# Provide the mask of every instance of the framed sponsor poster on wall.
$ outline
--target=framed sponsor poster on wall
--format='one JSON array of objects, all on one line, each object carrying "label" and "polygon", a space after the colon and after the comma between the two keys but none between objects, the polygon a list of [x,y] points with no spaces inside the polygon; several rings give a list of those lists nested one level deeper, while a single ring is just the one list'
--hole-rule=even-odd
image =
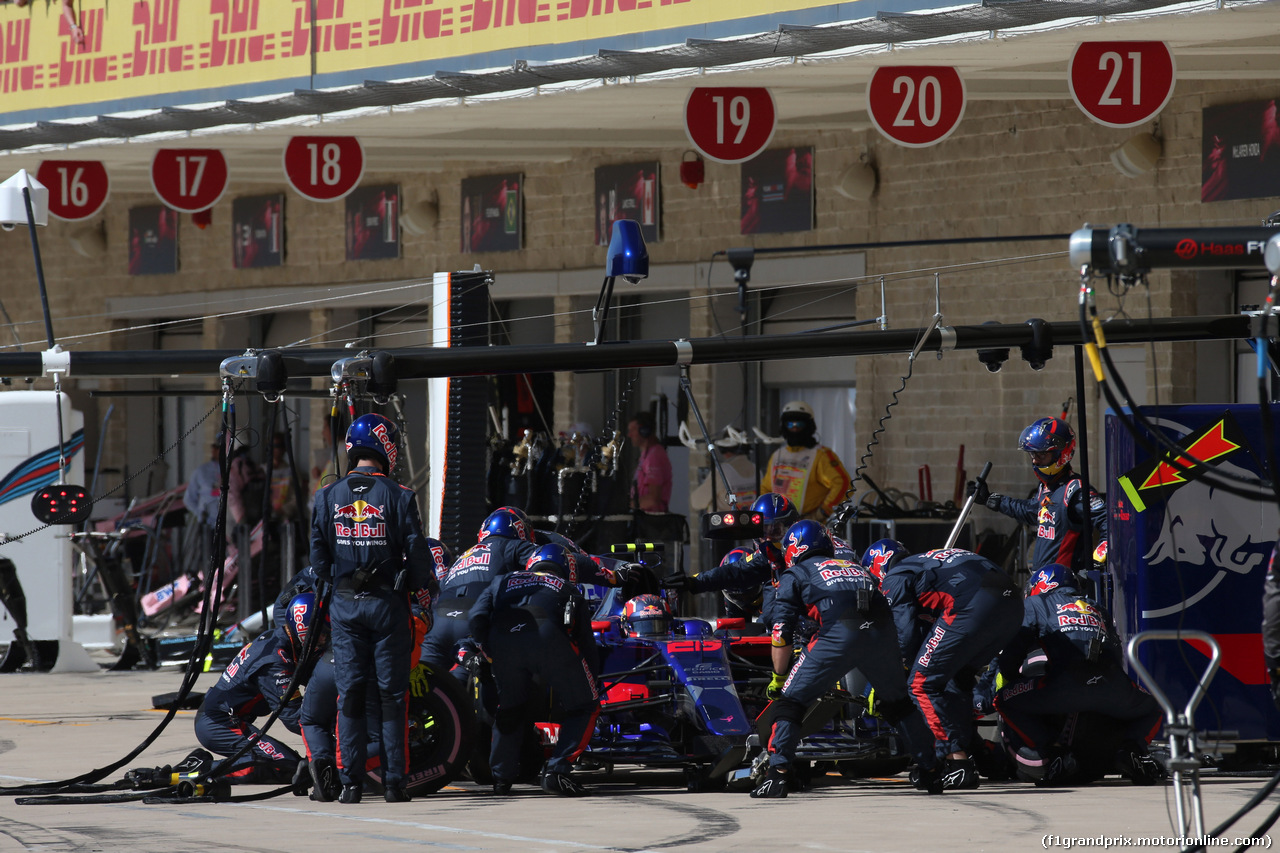
[{"label": "framed sponsor poster on wall", "polygon": [[361,186],[352,191],[345,199],[346,219],[346,257],[348,261],[398,258],[400,250],[400,235],[399,218],[400,202],[398,185],[382,185],[378,186]]},{"label": "framed sponsor poster on wall", "polygon": [[741,164],[741,234],[794,232],[812,230],[814,226],[813,147],[790,147],[766,150],[751,160]]},{"label": "framed sponsor poster on wall", "polygon": [[284,194],[278,194],[236,198],[232,205],[232,224],[233,264],[236,269],[279,266],[283,263],[284,249]]},{"label": "framed sponsor poster on wall", "polygon": [[1205,107],[1203,111],[1201,202],[1280,196],[1280,124],[1277,120],[1277,99]]},{"label": "framed sponsor poster on wall", "polygon": [[522,195],[523,173],[506,174],[463,178],[461,186],[461,252],[466,253],[520,250],[522,246],[522,226],[523,218]]},{"label": "framed sponsor poster on wall", "polygon": [[149,205],[130,208],[128,218],[129,238],[128,249],[129,253],[128,268],[131,275],[175,274],[178,269],[178,212],[163,205]]},{"label": "framed sponsor poster on wall", "polygon": [[600,166],[595,169],[595,243],[600,246],[608,245],[612,230],[612,223],[619,219],[629,219],[639,222],[646,244],[658,241],[660,233],[660,197],[659,162],[647,162]]}]

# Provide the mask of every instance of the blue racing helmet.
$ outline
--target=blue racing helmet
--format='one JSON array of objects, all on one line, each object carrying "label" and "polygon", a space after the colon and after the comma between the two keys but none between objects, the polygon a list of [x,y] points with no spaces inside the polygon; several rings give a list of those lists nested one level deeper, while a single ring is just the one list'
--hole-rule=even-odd
[{"label": "blue racing helmet", "polygon": [[440,540],[425,536],[425,541],[432,558],[433,571],[439,581],[443,582],[445,576],[455,560],[454,556],[450,548]]},{"label": "blue racing helmet", "polygon": [[576,576],[574,556],[565,548],[558,544],[551,543],[538,547],[525,564],[525,570],[548,573],[553,574],[563,579],[574,581]]},{"label": "blue racing helmet", "polygon": [[384,465],[388,474],[394,469],[398,458],[398,448],[399,430],[391,420],[379,414],[367,414],[359,417],[349,426],[346,438],[346,447],[349,464],[354,465],[359,459],[370,458]]},{"label": "blue racing helmet", "polygon": [[1041,594],[1060,587],[1074,587],[1074,577],[1070,569],[1064,564],[1052,563],[1033,571],[1025,587],[1025,597]]},{"label": "blue racing helmet", "polygon": [[872,543],[863,554],[860,564],[879,580],[902,559],[910,556],[910,552],[903,543],[897,540],[885,538]]},{"label": "blue racing helmet", "polygon": [[478,541],[482,541],[490,536],[521,540],[531,543],[535,541],[533,526],[525,513],[520,509],[513,507],[501,507],[490,514],[484,521],[479,530]]},{"label": "blue racing helmet", "polygon": [[801,518],[793,502],[783,494],[769,493],[760,496],[751,504],[750,513],[760,513],[764,532],[764,538],[776,544],[780,542],[783,535],[789,527]]},{"label": "blue racing helmet", "polygon": [[1063,470],[1073,457],[1075,446],[1075,435],[1069,424],[1058,418],[1041,418],[1022,431],[1018,445],[1021,450],[1032,453],[1054,452],[1053,460],[1047,465],[1036,465],[1033,461],[1033,467],[1041,477],[1054,477]]},{"label": "blue racing helmet", "polygon": [[823,525],[814,520],[802,520],[789,527],[783,541],[785,566],[789,569],[802,559],[814,556],[834,556],[834,544],[829,533]]},{"label": "blue racing helmet", "polygon": [[[319,613],[321,604],[319,597],[313,592],[308,591],[298,594],[290,601],[283,620],[285,631],[289,638],[295,660],[300,657],[307,641],[308,634],[313,627],[323,631],[327,626],[327,618]],[[312,653],[316,654],[326,646],[326,638],[320,635],[312,645]]]}]

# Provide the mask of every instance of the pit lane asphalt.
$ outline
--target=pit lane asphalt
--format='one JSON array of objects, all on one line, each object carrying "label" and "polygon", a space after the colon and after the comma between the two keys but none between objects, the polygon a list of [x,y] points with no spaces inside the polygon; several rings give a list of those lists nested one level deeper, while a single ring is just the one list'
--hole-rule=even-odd
[{"label": "pit lane asphalt", "polygon": [[[594,795],[580,800],[557,799],[530,786],[517,786],[514,797],[498,798],[466,781],[406,804],[387,804],[375,796],[358,805],[322,804],[288,795],[260,802],[174,805],[17,805],[12,796],[0,796],[0,853],[226,853],[249,851],[370,853],[419,849],[498,851],[787,851],[1040,851],[1043,836],[1151,836],[1172,834],[1173,791],[1170,785],[1141,789],[1117,779],[1077,789],[1040,789],[1016,783],[986,783],[978,790],[931,797],[910,789],[905,777],[849,782],[826,776],[811,790],[780,801],[753,801],[744,793],[686,793],[678,773],[620,769],[611,776],[588,774],[583,779]],[[164,716],[151,708],[151,696],[177,690],[181,674],[169,670],[160,672],[0,675],[0,785],[66,778],[113,762],[139,743]],[[150,749],[108,779],[118,779],[128,767],[176,763],[195,747],[192,712],[181,712]],[[1211,828],[1240,806],[1266,780],[1210,777],[1204,779],[1205,823]],[[1270,803],[1239,823],[1241,835],[1259,823]],[[217,675],[203,675],[195,689],[205,690]],[[301,749],[296,735],[272,731]],[[243,785],[236,794],[268,789]]]}]

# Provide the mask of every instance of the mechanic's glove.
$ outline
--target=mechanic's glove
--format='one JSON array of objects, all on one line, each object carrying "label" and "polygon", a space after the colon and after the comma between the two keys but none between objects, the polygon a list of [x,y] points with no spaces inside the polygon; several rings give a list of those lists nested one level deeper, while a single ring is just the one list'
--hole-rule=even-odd
[{"label": "mechanic's glove", "polygon": [[872,717],[881,717],[881,709],[877,702],[877,695],[873,686],[867,696],[867,703],[866,714]]},{"label": "mechanic's glove", "polygon": [[781,698],[783,694],[782,692],[783,686],[786,680],[786,675],[779,674],[775,672],[771,676],[770,682],[766,690],[766,695],[768,699],[773,700]]},{"label": "mechanic's glove", "polygon": [[998,693],[1002,690],[1005,684],[1005,679],[1002,672],[997,671],[995,682],[995,692]]},{"label": "mechanic's glove", "polygon": [[969,481],[966,485],[966,497],[973,496],[976,503],[987,504],[991,494],[989,489],[985,481]]},{"label": "mechanic's glove", "polygon": [[1000,511],[1000,504],[1004,497],[1003,495],[996,493],[991,493],[985,502],[986,508],[996,511]]},{"label": "mechanic's glove", "polygon": [[676,572],[662,578],[658,585],[663,589],[671,589],[679,591],[692,591],[693,588],[692,579],[680,572]]}]

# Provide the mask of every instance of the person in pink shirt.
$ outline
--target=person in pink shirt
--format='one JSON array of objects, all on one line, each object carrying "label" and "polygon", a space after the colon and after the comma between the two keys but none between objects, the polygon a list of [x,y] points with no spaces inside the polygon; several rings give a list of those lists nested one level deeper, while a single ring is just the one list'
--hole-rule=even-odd
[{"label": "person in pink shirt", "polygon": [[628,424],[627,438],[641,453],[634,475],[631,504],[632,508],[651,513],[667,513],[672,489],[672,476],[671,465],[666,450],[656,432],[655,420],[650,412],[643,411],[635,414]]}]

